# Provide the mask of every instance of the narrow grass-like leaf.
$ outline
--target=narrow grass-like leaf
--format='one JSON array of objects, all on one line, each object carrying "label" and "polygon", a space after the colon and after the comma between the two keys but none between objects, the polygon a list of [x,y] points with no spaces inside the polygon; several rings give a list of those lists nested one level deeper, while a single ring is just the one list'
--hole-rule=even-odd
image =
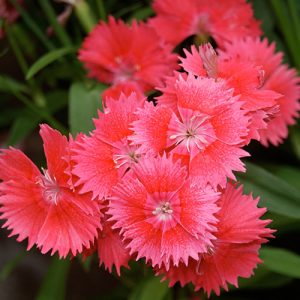
[{"label": "narrow grass-like leaf", "polygon": [[96,0],[97,9],[98,11],[98,15],[100,19],[105,20],[107,19],[106,10],[104,3],[104,1],[102,0]]},{"label": "narrow grass-like leaf", "polygon": [[70,260],[59,260],[58,258],[54,257],[44,280],[37,296],[36,300],[62,300],[66,299],[65,297],[66,279],[67,281],[68,271],[71,263]]},{"label": "narrow grass-like leaf", "polygon": [[30,68],[27,73],[26,78],[27,80],[31,78],[37,73],[51,63],[64,56],[65,55],[76,51],[76,49],[72,47],[65,47],[67,48],[63,48],[51,51],[52,52],[49,52],[36,61]]},{"label": "narrow grass-like leaf", "polygon": [[279,214],[294,218],[300,219],[300,194],[298,190],[291,185],[280,178],[274,175],[267,171],[262,168],[250,163],[246,163],[246,173],[242,174],[238,176],[241,182],[244,184],[245,190],[248,193],[252,192],[256,196],[260,196],[260,203],[262,206],[266,206],[269,210]]},{"label": "narrow grass-like leaf", "polygon": [[10,1],[16,8],[22,17],[25,23],[28,27],[44,45],[48,50],[52,50],[55,49],[55,48],[51,41],[47,38],[46,34],[42,31],[40,27],[34,20],[26,10],[21,7],[19,3],[15,0],[10,0]]},{"label": "narrow grass-like leaf", "polygon": [[260,252],[260,256],[264,262],[265,267],[274,272],[292,277],[292,278],[296,278],[300,279],[300,256],[296,254],[285,249],[266,247],[267,248],[262,248]]},{"label": "narrow grass-like leaf", "polygon": [[[19,117],[15,119],[10,130],[8,138],[6,142],[7,146],[12,146],[16,144],[26,138],[38,125],[43,119],[41,115],[34,113],[30,108],[25,108],[21,113]],[[47,94],[47,106],[39,109],[46,112],[48,111],[53,114],[62,108],[67,105],[67,95],[65,91],[55,91]]]},{"label": "narrow grass-like leaf", "polygon": [[90,4],[86,1],[77,1],[75,5],[75,12],[80,23],[88,34],[97,23],[95,16],[89,5]]},{"label": "narrow grass-like leaf", "polygon": [[4,265],[0,271],[0,280],[5,280],[18,265],[26,255],[26,252],[21,252],[15,257],[9,261]]},{"label": "narrow grass-like leaf", "polygon": [[153,15],[154,15],[154,12],[152,8],[150,7],[145,7],[141,8],[135,11],[134,12],[131,16],[131,19],[142,20],[144,20],[148,18]]},{"label": "narrow grass-like leaf", "polygon": [[129,300],[161,300],[165,298],[170,290],[169,290],[167,282],[160,282],[160,278],[156,277],[152,277],[135,288],[129,298]]},{"label": "narrow grass-like leaf", "polygon": [[273,174],[292,185],[292,186],[300,191],[300,169],[298,168],[287,165],[279,164],[281,165],[275,164],[277,165],[273,164],[269,166],[269,167]]},{"label": "narrow grass-like leaf", "polygon": [[290,139],[293,150],[299,161],[300,161],[300,125],[293,126],[295,127],[290,128]]},{"label": "narrow grass-like leaf", "polygon": [[72,43],[68,35],[65,30],[62,26],[57,20],[57,17],[55,12],[52,6],[49,1],[50,0],[39,0],[39,2],[42,8],[58,38],[62,44],[63,45],[67,47],[69,47],[73,44]]},{"label": "narrow grass-like leaf", "polygon": [[5,75],[0,75],[0,92],[4,92],[11,93],[12,91],[17,92],[22,92],[27,93],[30,91],[28,87],[25,85],[17,81],[16,80]]},{"label": "narrow grass-like leaf", "polygon": [[264,264],[260,264],[257,269],[254,270],[254,275],[250,278],[240,278],[239,281],[239,288],[244,289],[262,289],[279,287],[289,283],[293,280],[292,279],[291,277],[276,273],[275,273],[267,268]]},{"label": "narrow grass-like leaf", "polygon": [[147,281],[144,287],[140,296],[140,300],[153,300],[151,299],[161,300],[165,297],[169,290],[167,282],[160,282],[160,278],[156,277],[154,277]]},{"label": "narrow grass-like leaf", "polygon": [[297,66],[299,69],[300,67],[300,58],[299,54],[300,50],[300,45],[297,44],[297,41],[298,37],[297,37],[291,20],[292,16],[290,16],[286,3],[284,1],[274,0],[270,0],[270,3],[277,18],[281,32],[283,33],[285,40],[288,46],[288,49],[292,57],[294,62]]}]

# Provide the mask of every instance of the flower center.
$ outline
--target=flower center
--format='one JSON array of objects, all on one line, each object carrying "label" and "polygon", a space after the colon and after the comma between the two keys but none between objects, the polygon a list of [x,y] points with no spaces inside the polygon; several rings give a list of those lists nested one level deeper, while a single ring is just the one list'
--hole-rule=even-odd
[{"label": "flower center", "polygon": [[115,164],[115,168],[119,170],[120,173],[121,171],[121,176],[125,174],[133,165],[133,164],[138,163],[139,160],[143,153],[142,154],[139,150],[139,146],[135,145],[129,145],[127,141],[122,141],[114,144],[114,151],[113,160]]},{"label": "flower center", "polygon": [[188,109],[181,109],[180,114],[181,112],[182,121],[180,121],[174,114],[171,120],[168,133],[171,143],[174,144],[183,151],[193,155],[197,152],[204,150],[207,146],[213,142],[216,138],[213,127],[209,121],[210,117],[207,115],[196,112],[196,113]]},{"label": "flower center", "polygon": [[170,219],[173,212],[173,208],[172,210],[170,203],[167,201],[165,202],[161,202],[152,212],[152,214],[158,216],[159,219],[161,220],[165,220]]},{"label": "flower center", "polygon": [[44,174],[44,175],[39,176],[36,183],[40,185],[42,189],[43,197],[45,200],[51,203],[55,203],[57,206],[57,203],[60,191],[60,187],[58,185],[56,181],[56,178],[51,176],[48,171],[49,170],[42,169]]},{"label": "flower center", "polygon": [[115,59],[116,67],[115,65],[114,75],[115,73],[114,79],[114,83],[117,83],[130,80],[134,80],[133,79],[135,72],[139,71],[140,69],[140,65],[134,63],[129,59],[124,59],[123,57],[117,56]]}]

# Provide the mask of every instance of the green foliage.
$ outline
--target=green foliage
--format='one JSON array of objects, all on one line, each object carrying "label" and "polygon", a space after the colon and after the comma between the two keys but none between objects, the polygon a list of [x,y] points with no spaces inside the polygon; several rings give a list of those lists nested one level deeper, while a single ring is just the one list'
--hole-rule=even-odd
[{"label": "green foliage", "polygon": [[42,285],[37,296],[36,300],[64,300],[65,298],[66,286],[66,282],[70,265],[71,263],[69,259],[64,260],[60,260],[54,256],[52,261]]},{"label": "green foliage", "polygon": [[102,109],[101,94],[105,86],[101,85],[96,85],[88,87],[87,85],[81,82],[77,82],[72,84],[69,94],[69,122],[71,133],[74,135],[80,132],[87,133],[93,129],[93,123],[92,118],[97,117],[97,109]]},{"label": "green foliage", "polygon": [[147,280],[142,282],[138,287],[134,289],[133,293],[130,295],[129,300],[161,300],[165,299],[170,291],[168,288],[167,282],[163,282],[163,283],[160,282],[160,278],[156,277],[152,277]]},{"label": "green foliage", "polygon": [[20,253],[19,253],[12,259],[7,262],[0,270],[0,282],[8,278],[8,277],[18,265],[22,260],[25,257],[26,253],[27,252],[22,252]]},{"label": "green foliage", "polygon": [[300,278],[300,256],[287,250],[273,247],[269,248],[261,248],[260,254],[266,268],[277,273],[295,278]]},{"label": "green foliage", "polygon": [[72,47],[68,47],[60,49],[59,49],[49,52],[43,56],[38,59],[30,68],[27,73],[26,78],[27,80],[31,78],[37,73],[48,65],[52,63],[58,59],[65,55],[76,51],[76,49]]},{"label": "green foliage", "polygon": [[287,182],[260,167],[250,163],[247,163],[246,166],[247,172],[243,174],[239,174],[240,181],[244,184],[246,193],[252,193],[256,196],[260,196],[260,205],[265,206],[272,212],[285,216],[300,219],[300,194],[298,190]]}]

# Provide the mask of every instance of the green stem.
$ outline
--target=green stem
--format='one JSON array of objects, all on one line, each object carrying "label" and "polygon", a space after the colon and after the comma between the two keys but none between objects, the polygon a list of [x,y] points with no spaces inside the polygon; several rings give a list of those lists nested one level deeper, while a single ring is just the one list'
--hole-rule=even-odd
[{"label": "green stem", "polygon": [[299,19],[300,17],[298,9],[297,10],[296,0],[288,0],[288,4],[289,10],[291,17],[294,31],[294,35],[295,35],[297,39],[296,41],[299,48],[300,48],[300,21]]},{"label": "green stem", "polygon": [[51,25],[56,33],[58,38],[62,44],[63,45],[67,47],[70,46],[72,46],[72,43],[68,35],[64,29],[61,25],[57,20],[57,17],[55,12],[52,6],[49,2],[49,0],[39,0],[40,6],[41,6]]},{"label": "green stem", "polygon": [[285,6],[283,1],[277,0],[270,0],[270,3],[272,7],[277,19],[279,23],[280,29],[288,46],[289,51],[296,66],[300,69],[300,55],[299,57],[300,50],[296,42],[297,38],[296,34],[294,32],[292,24],[288,14],[286,6]]},{"label": "green stem", "polygon": [[66,127],[44,110],[40,108],[35,105],[26,97],[20,93],[15,91],[12,91],[12,92],[17,99],[19,100],[35,113],[39,115],[45,120],[53,127],[59,130],[62,134],[67,135],[68,135],[69,132]]},{"label": "green stem", "polygon": [[26,24],[36,36],[44,45],[48,50],[52,50],[55,49],[54,45],[47,39],[45,34],[39,27],[26,11],[15,1],[17,0],[10,0],[10,1],[15,7],[21,16]]},{"label": "green stem", "polygon": [[26,74],[28,70],[28,66],[24,56],[18,45],[16,40],[14,37],[12,30],[13,29],[9,27],[11,26],[7,26],[6,29],[8,40],[14,53],[20,67],[24,75]]},{"label": "green stem", "polygon": [[75,6],[75,10],[77,17],[79,20],[82,26],[88,34],[91,31],[96,24],[96,19],[93,13],[88,4],[85,0],[78,0],[78,1]]},{"label": "green stem", "polygon": [[[13,31],[13,27],[7,26],[6,30],[9,42],[18,62],[21,69],[25,77],[27,73],[29,68],[25,58],[23,54]],[[45,96],[39,88],[36,83],[33,79],[29,79],[28,82],[33,92],[33,98],[38,106],[45,106],[46,102]]]},{"label": "green stem", "polygon": [[97,8],[98,8],[98,12],[100,19],[101,19],[106,21],[107,17],[105,7],[103,1],[104,0],[96,0]]}]

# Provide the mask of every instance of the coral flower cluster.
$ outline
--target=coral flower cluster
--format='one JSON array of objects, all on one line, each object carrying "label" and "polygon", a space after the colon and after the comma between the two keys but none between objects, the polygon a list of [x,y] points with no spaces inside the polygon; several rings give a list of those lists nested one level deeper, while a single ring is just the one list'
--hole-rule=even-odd
[{"label": "coral flower cluster", "polygon": [[[28,249],[35,245],[43,252],[58,253],[60,257],[82,253],[85,258],[97,251],[100,262],[111,272],[114,267],[119,276],[123,267],[129,267],[129,261],[142,259],[171,286],[178,282],[182,285],[192,282],[196,290],[203,288],[209,296],[213,290],[219,296],[221,288],[228,290],[228,284],[238,285],[238,277],[250,277],[260,260],[259,249],[272,236],[273,230],[267,227],[271,220],[261,219],[267,208],[258,208],[259,199],[243,193],[243,186],[236,182],[235,172],[246,172],[245,166],[241,159],[251,155],[243,148],[254,139],[265,145],[278,145],[288,135],[287,126],[294,123],[299,111],[299,78],[295,71],[282,63],[282,53],[275,53],[275,46],[260,38],[259,22],[254,19],[251,7],[246,1],[181,1],[155,0],[153,6],[157,15],[144,23],[132,22],[131,26],[110,16],[108,23],[100,22],[85,40],[79,52],[79,58],[84,64],[89,76],[110,85],[103,95],[104,108],[94,120],[94,130],[88,134],[81,133],[75,138],[68,139],[47,125],[41,125],[40,133],[44,143],[47,166],[42,172],[20,151],[13,148],[2,150],[0,158],[0,218],[6,220],[4,226],[11,230],[11,235],[18,235],[18,242],[28,238]],[[185,55],[178,57],[171,49],[190,35],[213,38],[218,46],[217,50],[207,43],[184,50]],[[145,95],[157,89],[156,96],[148,99]]]}]

